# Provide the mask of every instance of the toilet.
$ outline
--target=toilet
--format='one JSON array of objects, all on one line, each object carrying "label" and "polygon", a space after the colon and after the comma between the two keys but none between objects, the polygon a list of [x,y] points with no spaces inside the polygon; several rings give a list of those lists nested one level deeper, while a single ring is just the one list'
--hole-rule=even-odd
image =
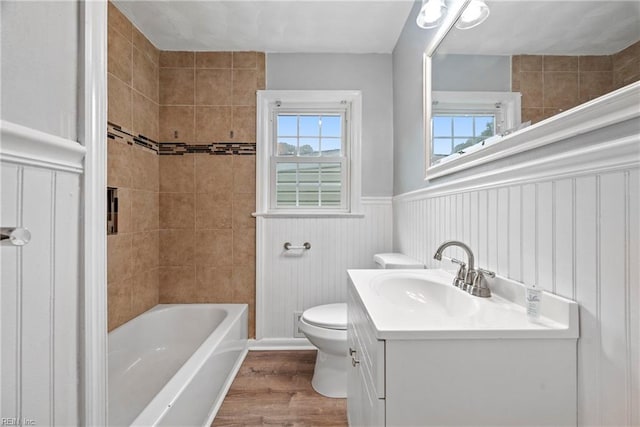
[{"label": "toilet", "polygon": [[[318,348],[312,383],[314,390],[325,396],[335,398],[345,398],[347,389],[347,369],[349,361],[348,356],[347,333],[347,303],[335,303],[312,307],[304,311],[299,322],[299,328],[311,343]],[[374,255],[374,261],[378,269],[425,269],[424,264],[403,254],[395,253],[384,253]]]}]

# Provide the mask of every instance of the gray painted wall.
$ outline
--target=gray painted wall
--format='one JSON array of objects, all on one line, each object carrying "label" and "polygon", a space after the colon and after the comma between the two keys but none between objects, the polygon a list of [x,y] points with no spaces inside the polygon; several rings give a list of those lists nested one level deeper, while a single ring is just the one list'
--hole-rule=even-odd
[{"label": "gray painted wall", "polygon": [[510,91],[511,81],[511,56],[479,55],[436,54],[432,61],[432,89],[440,91]]},{"label": "gray painted wall", "polygon": [[286,54],[272,53],[267,55],[267,75],[266,88],[272,90],[361,90],[363,103],[362,158],[362,196],[391,196],[393,191],[393,123],[392,64],[392,56],[388,54]]},{"label": "gray painted wall", "polygon": [[76,136],[77,117],[78,39],[78,3],[74,1],[1,1],[0,5],[1,25],[1,92],[0,115],[2,119],[26,126],[52,134],[75,140]]}]

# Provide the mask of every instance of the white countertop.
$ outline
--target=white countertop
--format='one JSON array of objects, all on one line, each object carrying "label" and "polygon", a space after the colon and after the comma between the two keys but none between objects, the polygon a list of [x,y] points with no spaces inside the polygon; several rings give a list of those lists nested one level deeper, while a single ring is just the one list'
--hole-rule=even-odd
[{"label": "white countertop", "polygon": [[[488,298],[475,297],[451,285],[454,275],[443,270],[348,270],[349,281],[366,310],[367,314],[375,329],[377,339],[561,339],[578,338],[578,305],[573,301],[545,292],[541,302],[541,317],[534,322],[528,319],[524,305],[524,285],[498,276],[494,279],[487,279],[493,295]],[[446,288],[447,302],[455,299],[454,309],[438,307],[422,298],[391,298],[376,285],[389,278],[407,279],[411,281],[426,280],[436,287],[451,286]]]}]

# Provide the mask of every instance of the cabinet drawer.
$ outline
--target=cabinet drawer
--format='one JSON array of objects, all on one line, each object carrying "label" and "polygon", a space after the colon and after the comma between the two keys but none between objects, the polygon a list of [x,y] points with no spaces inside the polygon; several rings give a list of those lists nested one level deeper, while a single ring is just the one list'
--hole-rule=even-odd
[{"label": "cabinet drawer", "polygon": [[361,367],[368,377],[374,395],[378,398],[385,398],[385,392],[384,365],[385,343],[383,340],[376,339],[375,332],[371,323],[362,307],[353,290],[349,288],[348,309],[348,329],[353,330],[352,335],[357,336],[358,350],[357,358],[360,362]]}]

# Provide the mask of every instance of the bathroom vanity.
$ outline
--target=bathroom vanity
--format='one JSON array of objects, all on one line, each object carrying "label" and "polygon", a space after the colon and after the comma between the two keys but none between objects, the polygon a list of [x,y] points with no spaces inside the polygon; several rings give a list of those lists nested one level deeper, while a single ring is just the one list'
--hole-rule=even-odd
[{"label": "bathroom vanity", "polygon": [[578,336],[578,307],[575,302],[547,293],[543,296],[541,318],[535,322],[528,320],[524,306],[524,285],[498,277],[489,281],[494,295],[489,298],[474,297],[451,285],[453,275],[442,270],[397,270],[392,272],[381,270],[349,270],[348,315],[348,338],[350,361],[348,376],[348,419],[351,426],[442,426],[477,425],[506,426],[529,425],[565,426],[576,425],[577,379],[576,343]]}]

